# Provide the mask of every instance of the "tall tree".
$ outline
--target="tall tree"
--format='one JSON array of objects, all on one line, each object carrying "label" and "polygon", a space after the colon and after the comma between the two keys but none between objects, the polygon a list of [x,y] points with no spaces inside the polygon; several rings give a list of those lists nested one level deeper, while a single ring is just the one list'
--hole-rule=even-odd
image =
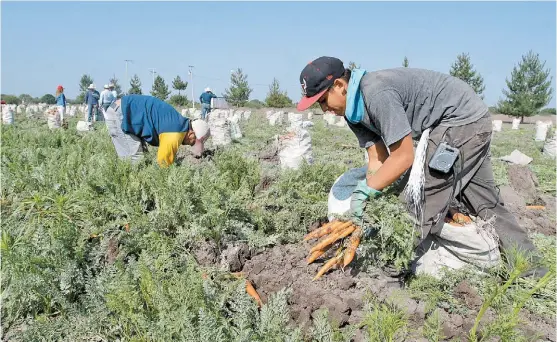
[{"label": "tall tree", "polygon": [[90,75],[84,74],[81,78],[79,84],[80,93],[79,94],[76,98],[77,103],[81,103],[84,101],[86,92],[87,92],[89,85],[93,83],[94,81],[92,77]]},{"label": "tall tree", "polygon": [[352,61],[350,61],[348,67],[349,71],[350,70],[356,69],[361,67],[360,65],[356,65],[356,63]]},{"label": "tall tree", "polygon": [[405,67],[409,67],[409,62],[407,57],[405,55],[402,66]]},{"label": "tall tree", "polygon": [[247,79],[247,75],[243,73],[242,69],[239,68],[231,74],[231,84],[229,88],[225,89],[225,93],[223,95],[228,103],[234,106],[239,107],[244,106],[248,101],[251,93],[253,89],[249,88],[249,85]]},{"label": "tall tree", "polygon": [[128,90],[128,94],[137,94],[141,95],[142,93],[141,86],[141,82],[137,74],[134,74],[134,75],[130,81],[130,89]]},{"label": "tall tree", "polygon": [[275,108],[282,108],[292,106],[292,100],[288,96],[286,91],[282,92],[280,89],[279,81],[275,77],[272,83],[269,87],[269,91],[265,100],[267,106]]},{"label": "tall tree", "polygon": [[522,56],[522,60],[513,69],[510,80],[506,79],[506,84],[509,90],[502,90],[506,98],[498,103],[500,113],[518,117],[523,121],[525,117],[536,115],[542,108],[548,104],[552,97],[553,90],[551,87],[550,69],[545,69],[545,61],[541,62],[538,54],[529,50],[528,54]]},{"label": "tall tree", "polygon": [[479,96],[483,99],[483,92],[485,88],[483,81],[483,77],[474,69],[473,65],[470,60],[470,57],[468,53],[463,53],[458,55],[456,60],[454,64],[452,64],[450,72],[451,75],[460,79],[464,81],[470,85]]},{"label": "tall tree", "polygon": [[121,98],[124,94],[122,92],[121,87],[119,84],[118,79],[114,76],[109,80],[109,84],[110,83],[114,85],[114,90],[115,90],[117,94],[117,98]]},{"label": "tall tree", "polygon": [[37,103],[38,101],[37,99],[32,97],[31,95],[27,94],[21,94],[19,97],[22,103],[28,104]]},{"label": "tall tree", "polygon": [[51,94],[44,94],[40,99],[40,103],[52,104],[56,104],[56,98]]},{"label": "tall tree", "polygon": [[153,86],[151,91],[151,95],[160,99],[164,101],[167,99],[170,93],[169,89],[164,80],[160,75],[156,75],[158,76],[155,78]]},{"label": "tall tree", "polygon": [[181,80],[181,79],[179,75],[173,80],[172,84],[173,88],[178,91],[178,95],[181,95],[181,91],[186,89],[188,85],[188,83],[186,80],[185,82]]}]

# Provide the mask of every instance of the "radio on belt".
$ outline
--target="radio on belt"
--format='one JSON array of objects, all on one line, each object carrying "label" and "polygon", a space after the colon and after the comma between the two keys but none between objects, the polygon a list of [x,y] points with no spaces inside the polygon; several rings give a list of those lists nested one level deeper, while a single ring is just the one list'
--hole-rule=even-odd
[{"label": "radio on belt", "polygon": [[459,149],[452,147],[444,142],[441,142],[429,162],[429,167],[434,170],[444,173],[449,173],[456,160],[458,159],[459,153]]}]

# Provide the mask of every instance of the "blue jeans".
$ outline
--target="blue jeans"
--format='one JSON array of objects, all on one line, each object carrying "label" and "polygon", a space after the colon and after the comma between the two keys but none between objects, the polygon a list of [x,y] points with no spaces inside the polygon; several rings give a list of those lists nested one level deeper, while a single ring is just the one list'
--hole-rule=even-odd
[{"label": "blue jeans", "polygon": [[87,120],[88,122],[92,122],[93,120],[93,112],[95,112],[95,118],[94,116],[95,121],[99,121],[99,108],[98,104],[92,105],[93,104],[89,104],[88,107],[88,115]]},{"label": "blue jeans", "polygon": [[202,103],[201,108],[202,106],[201,117],[204,121],[207,115],[211,110],[210,104],[206,103]]}]

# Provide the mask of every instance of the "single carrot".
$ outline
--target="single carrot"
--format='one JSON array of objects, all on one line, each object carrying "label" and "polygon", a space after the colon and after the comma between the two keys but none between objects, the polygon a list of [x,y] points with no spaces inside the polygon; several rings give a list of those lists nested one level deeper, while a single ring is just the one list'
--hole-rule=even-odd
[{"label": "single carrot", "polygon": [[312,252],[308,258],[307,263],[308,264],[310,264],[326,253],[331,246],[330,245],[325,248],[320,250],[314,251],[313,254]]},{"label": "single carrot", "polygon": [[328,229],[330,229],[338,223],[338,221],[332,221],[325,224],[309,233],[305,235],[303,241],[307,241],[318,237],[321,236],[322,232],[329,230],[330,231],[322,235],[329,234],[331,230]]},{"label": "single carrot", "polygon": [[344,255],[343,266],[344,267],[346,267],[353,259],[360,242],[362,231],[360,227],[358,227],[351,236],[349,240],[349,244],[348,245],[347,250]]},{"label": "single carrot", "polygon": [[324,239],[313,247],[310,251],[310,253],[314,253],[313,252],[324,248],[334,243],[338,240],[347,236],[352,233],[355,229],[354,225],[351,226],[341,231],[340,230],[334,233],[329,235]]},{"label": "single carrot", "polygon": [[260,308],[262,306],[262,302],[260,297],[259,295],[249,280],[246,279],[246,291],[257,303]]},{"label": "single carrot", "polygon": [[350,226],[353,223],[350,221],[346,222],[342,222],[338,221],[337,223],[327,227],[326,229],[321,231],[313,237],[311,238],[319,238],[326,235],[335,233],[343,230]]},{"label": "single carrot", "polygon": [[544,210],[545,208],[545,206],[537,205],[533,205],[531,206],[526,206],[527,209]]},{"label": "single carrot", "polygon": [[342,255],[344,254],[340,254],[337,256],[332,258],[321,268],[317,274],[317,275],[311,280],[314,281],[318,279],[325,273],[334,266],[335,266],[338,264],[339,260],[342,260]]}]

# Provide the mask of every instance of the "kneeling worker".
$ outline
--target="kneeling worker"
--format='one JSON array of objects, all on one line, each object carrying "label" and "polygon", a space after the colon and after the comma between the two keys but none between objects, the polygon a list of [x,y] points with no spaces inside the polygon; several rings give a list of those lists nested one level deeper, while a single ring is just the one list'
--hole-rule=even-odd
[{"label": "kneeling worker", "polygon": [[157,158],[158,164],[162,167],[169,166],[174,162],[177,151],[180,145],[188,145],[193,146],[193,152],[195,156],[201,156],[204,148],[204,142],[210,135],[208,124],[202,120],[194,120],[184,117],[169,104],[155,97],[144,95],[127,95],[112,103],[105,113],[106,124],[117,153],[120,158],[131,158],[133,163],[141,158],[145,149],[145,143],[154,146],[159,146]]}]

